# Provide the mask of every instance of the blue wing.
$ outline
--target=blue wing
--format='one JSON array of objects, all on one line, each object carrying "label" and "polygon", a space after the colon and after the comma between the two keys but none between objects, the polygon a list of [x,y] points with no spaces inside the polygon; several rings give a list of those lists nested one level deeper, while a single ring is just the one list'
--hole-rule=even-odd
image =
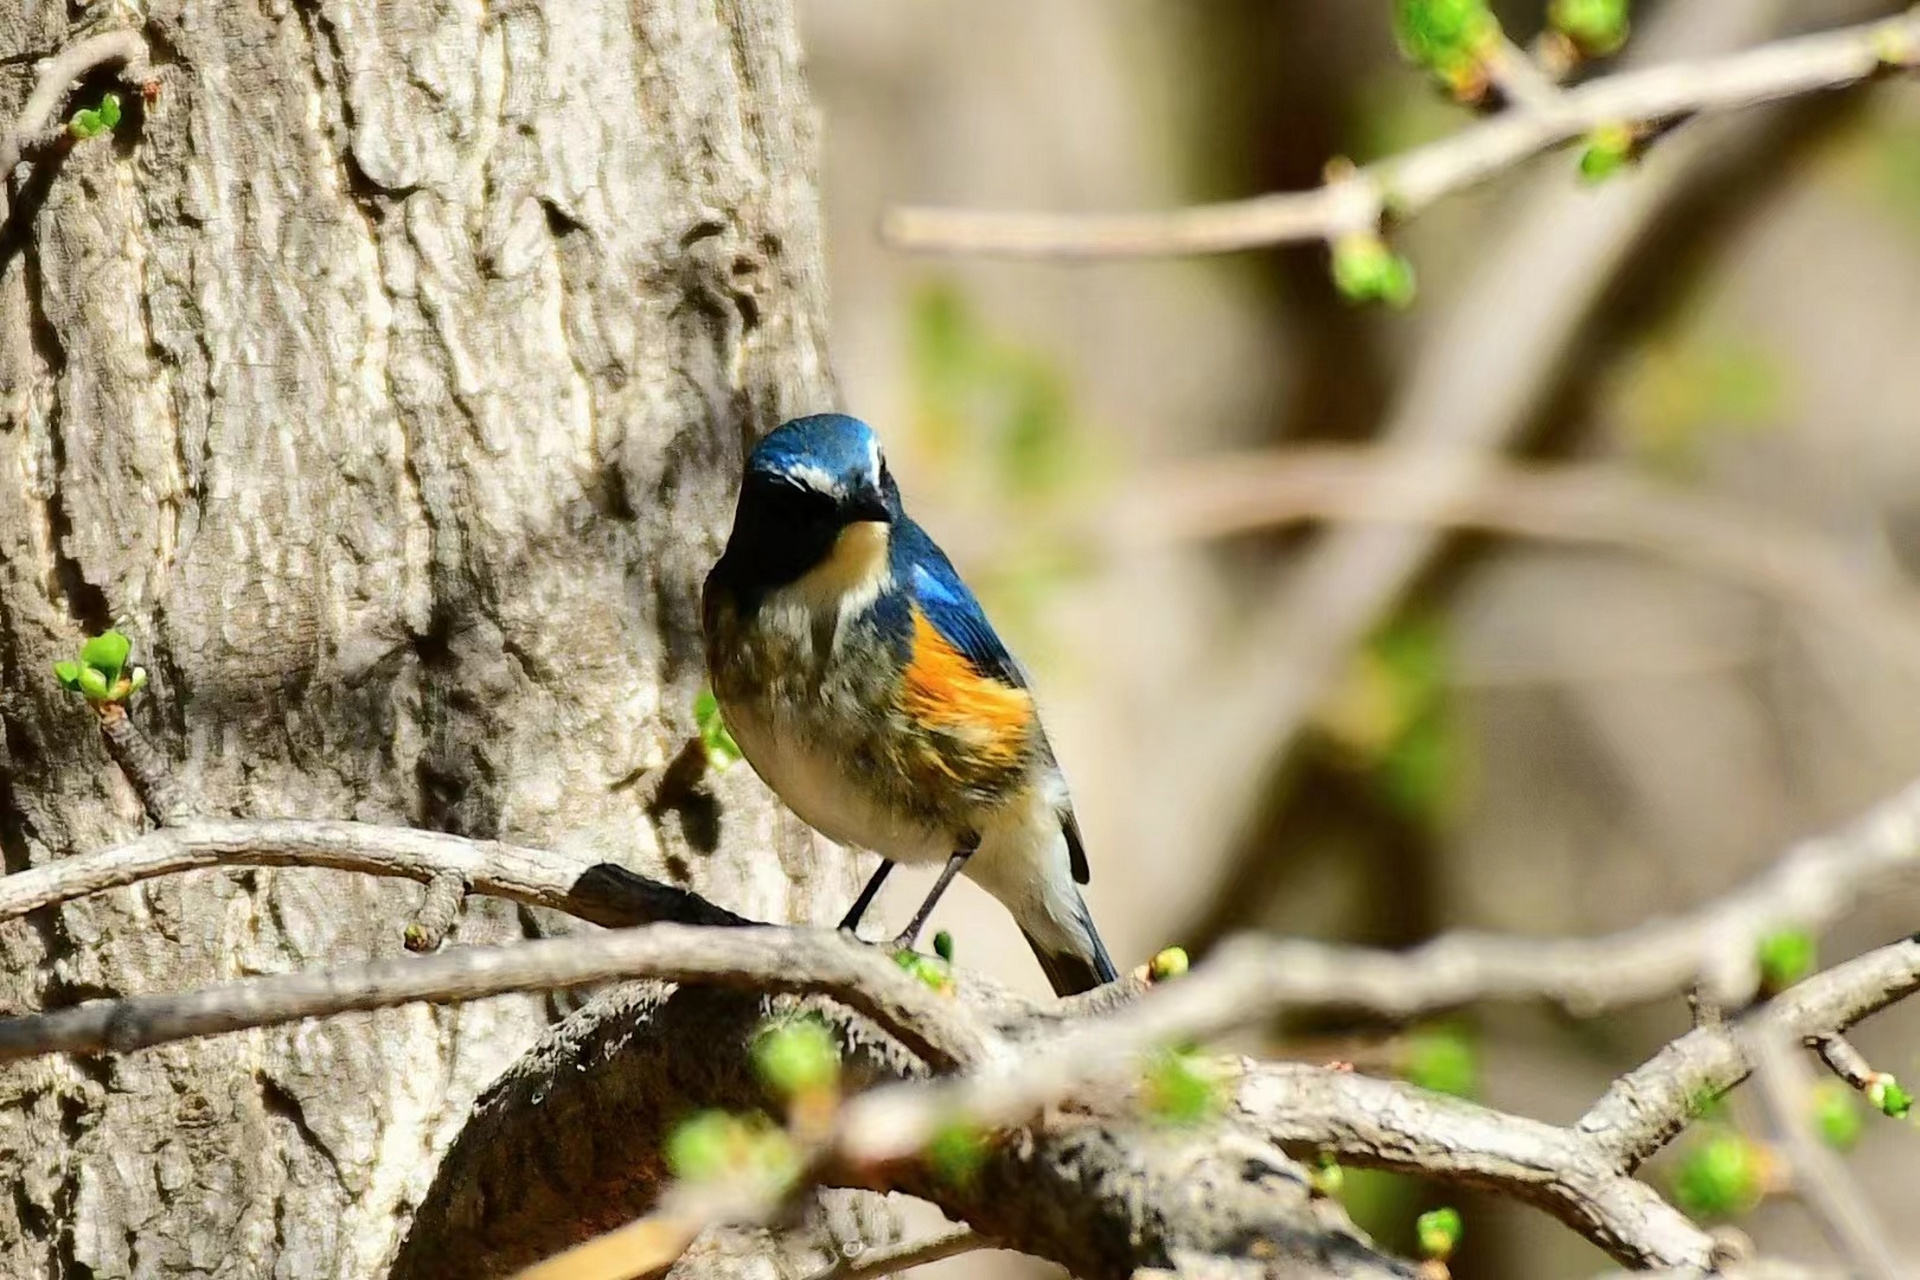
[{"label": "blue wing", "polygon": [[[911,593],[929,622],[979,673],[1020,689],[1029,687],[1025,673],[997,635],[979,603],[939,546],[913,520],[903,517],[896,522],[893,544],[895,580],[910,584]],[[1068,847],[1071,873],[1076,883],[1087,884],[1089,877],[1088,861],[1076,819],[1069,808],[1060,815]]]},{"label": "blue wing", "polygon": [[896,580],[906,585],[931,624],[981,674],[1017,688],[1027,688],[1025,673],[997,635],[979,603],[937,543],[909,518],[896,520],[892,546]]}]

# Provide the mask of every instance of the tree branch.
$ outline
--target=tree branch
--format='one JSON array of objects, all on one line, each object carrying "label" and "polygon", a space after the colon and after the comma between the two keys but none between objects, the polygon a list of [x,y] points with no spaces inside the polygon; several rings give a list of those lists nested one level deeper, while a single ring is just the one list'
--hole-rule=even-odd
[{"label": "tree branch", "polygon": [[1788,1160],[1794,1192],[1811,1208],[1840,1255],[1847,1259],[1853,1272],[1869,1280],[1901,1280],[1906,1273],[1863,1200],[1859,1188],[1842,1161],[1815,1136],[1810,1119],[1813,1100],[1807,1065],[1793,1054],[1789,1038],[1763,1020],[1742,1039],[1765,1106]]},{"label": "tree branch", "polygon": [[1725,580],[1818,618],[1837,617],[1908,664],[1920,663],[1920,598],[1899,575],[1878,570],[1843,543],[1814,531],[1792,527],[1742,505],[1647,480],[1619,468],[1590,464],[1547,467],[1473,460],[1470,483],[1425,504],[1408,505],[1398,486],[1406,477],[1454,467],[1460,460],[1445,451],[1331,447],[1255,451],[1213,456],[1164,471],[1117,501],[1101,522],[1100,543],[1123,552],[1176,540],[1231,536],[1311,519],[1370,524],[1469,528],[1519,537],[1611,547],[1648,555]]},{"label": "tree branch", "polygon": [[288,819],[193,820],[149,833],[125,845],[65,858],[0,878],[0,920],[12,919],[48,906],[165,875],[214,866],[321,867],[430,882],[438,875],[457,876],[474,892],[559,911],[590,922],[612,927],[667,921],[703,925],[742,925],[754,923],[693,893],[640,876],[618,865],[577,853],[532,848],[429,831],[341,821]]},{"label": "tree branch", "polygon": [[774,927],[711,928],[659,923],[633,929],[490,948],[462,948],[429,957],[383,961],[313,973],[250,978],[192,993],[90,1001],[69,1009],[0,1020],[0,1062],[51,1053],[124,1052],[195,1037],[419,1001],[451,1002],[517,992],[558,990],[625,979],[695,982],[758,992],[809,992],[827,995],[871,1017],[937,1070],[976,1066],[992,1057],[996,1048],[952,1000],[943,999],[876,949],[834,932]]},{"label": "tree branch", "polygon": [[1626,1266],[1705,1266],[1713,1253],[1713,1239],[1642,1182],[1608,1164],[1592,1142],[1569,1129],[1512,1115],[1393,1081],[1298,1064],[1248,1062],[1234,1098],[1234,1115],[1250,1128],[1296,1151],[1331,1150],[1347,1163],[1412,1173],[1497,1190],[1544,1209]]},{"label": "tree branch", "polygon": [[[1573,1127],[1593,1138],[1610,1160],[1630,1172],[1682,1130],[1705,1101],[1718,1097],[1745,1080],[1753,1065],[1733,1028],[1715,1021],[1695,1028],[1613,1083]],[[1872,951],[1814,975],[1771,1000],[1764,1014],[1789,1036],[1803,1041],[1843,1030],[1920,989],[1920,935]]]},{"label": "tree branch", "polygon": [[174,778],[169,763],[139,729],[123,702],[102,702],[93,705],[101,733],[110,754],[139,797],[148,814],[157,825],[166,826],[185,820],[193,810],[189,798]]},{"label": "tree branch", "polygon": [[1374,227],[1385,214],[1408,219],[1436,202],[1607,123],[1624,122],[1658,124],[1698,114],[1721,112],[1854,84],[1887,67],[1911,65],[1920,49],[1920,15],[1910,15],[1778,42],[1724,57],[1612,74],[1551,95],[1540,94],[1437,142],[1357,170],[1352,176],[1317,189],[1153,213],[1086,215],[968,211],[912,207],[895,208],[884,217],[880,234],[889,244],[911,251],[1015,257],[1110,258],[1222,252],[1296,241],[1329,239]]},{"label": "tree branch", "polygon": [[97,34],[70,45],[39,65],[36,84],[9,130],[0,139],[0,196],[21,158],[46,140],[54,113],[74,82],[99,66],[121,65],[123,78],[130,83],[142,83],[148,76],[148,53],[144,41],[137,31],[122,29]]},{"label": "tree branch", "polygon": [[[1752,994],[1759,938],[1786,923],[1818,928],[1876,886],[1920,863],[1920,785],[1912,786],[1836,835],[1803,842],[1757,879],[1691,914],[1589,941],[1454,935],[1401,954],[1256,938],[1233,940],[1187,978],[1145,989],[1136,980],[1040,1012],[968,982],[968,1000],[943,999],[864,944],[823,931],[660,924],[628,931],[238,982],[188,995],[133,997],[0,1022],[0,1059],[50,1052],[120,1051],[193,1036],[419,1000],[453,1000],[643,977],[760,992],[822,993],[866,1014],[933,1069],[968,1073],[929,1084],[889,1086],[855,1096],[841,1111],[830,1152],[859,1178],[878,1169],[978,1226],[1005,1220],[1006,1208],[928,1185],[923,1174],[897,1172],[958,1117],[994,1131],[1041,1120],[1042,1148],[1004,1154],[1003,1177],[1017,1180],[1094,1142],[1104,1163],[1154,1182],[1178,1176],[1130,1147],[1123,1125],[1052,1127],[1046,1108],[1070,1096],[1090,1105],[1137,1081],[1141,1052],[1253,1023],[1287,1007],[1342,1006],[1402,1019],[1480,999],[1547,998],[1581,1012],[1673,992],[1701,980],[1728,1005]],[[1638,1163],[1686,1125],[1700,1097],[1732,1087],[1750,1068],[1736,1028],[1700,1027],[1615,1084],[1579,1124],[1567,1130],[1431,1096],[1404,1084],[1303,1067],[1243,1068],[1235,1106],[1243,1141],[1324,1145],[1351,1159],[1499,1187],[1543,1207],[1627,1262],[1692,1266],[1711,1252],[1711,1241],[1630,1175]],[[426,832],[343,823],[263,820],[185,823],[121,847],[0,878],[0,919],[174,870],[223,865],[317,865],[405,876],[617,921],[652,911],[738,927],[743,921],[693,896],[578,857]],[[1920,986],[1920,941],[1908,941],[1830,969],[1781,996],[1759,1014],[1799,1038],[1828,1037]],[[1166,1224],[1167,1239],[1215,1238],[1224,1225]],[[1048,1254],[1109,1270],[1117,1259],[1082,1257],[1063,1235]]]},{"label": "tree branch", "polygon": [[809,1280],[867,1280],[992,1247],[990,1243],[970,1228],[960,1227],[896,1245],[870,1248],[855,1256],[848,1256],[832,1266],[813,1275]]}]

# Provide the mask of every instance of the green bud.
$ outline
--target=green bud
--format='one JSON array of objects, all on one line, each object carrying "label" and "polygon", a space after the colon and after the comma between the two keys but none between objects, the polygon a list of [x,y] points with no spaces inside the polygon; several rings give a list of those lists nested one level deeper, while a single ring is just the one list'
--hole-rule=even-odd
[{"label": "green bud", "polygon": [[107,679],[97,668],[86,666],[81,668],[78,679],[80,692],[90,700],[101,701],[108,699],[110,689]]},{"label": "green bud", "polygon": [[100,123],[109,130],[117,126],[121,119],[121,102],[118,94],[106,93],[103,98],[97,112]]},{"label": "green bud", "polygon": [[1147,1114],[1161,1123],[1184,1127],[1198,1124],[1217,1114],[1220,1104],[1218,1083],[1206,1066],[1191,1053],[1170,1051],[1156,1054],[1149,1062],[1142,1081],[1142,1106]]},{"label": "green bud", "polygon": [[115,630],[110,630],[88,640],[81,650],[80,659],[83,665],[99,671],[109,687],[117,682],[131,650],[131,642],[125,635]]},{"label": "green bud", "polygon": [[831,1089],[837,1086],[840,1068],[839,1051],[829,1030],[817,1017],[805,1016],[770,1025],[754,1040],[752,1057],[758,1074],[767,1086],[785,1097]]},{"label": "green bud", "polygon": [[761,1115],[739,1116],[720,1110],[702,1110],[678,1124],[669,1135],[664,1152],[669,1169],[680,1181],[703,1182],[744,1175],[779,1184],[789,1183],[799,1172],[799,1155],[791,1139]]},{"label": "green bud", "polygon": [[733,1168],[736,1152],[736,1143],[742,1127],[738,1118],[722,1110],[703,1110],[679,1123],[670,1134],[665,1149],[666,1162],[676,1178],[690,1182],[711,1181],[723,1176]]},{"label": "green bud", "polygon": [[1883,26],[1873,37],[1872,45],[1876,58],[1883,66],[1898,69],[1912,66],[1920,56],[1913,39],[1905,31]]},{"label": "green bud", "polygon": [[930,1139],[923,1153],[928,1165],[937,1176],[946,1182],[963,1186],[971,1183],[984,1163],[987,1152],[985,1136],[977,1125],[964,1121],[954,1121],[941,1126]]},{"label": "green bud", "polygon": [[1743,1135],[1727,1128],[1706,1135],[1684,1154],[1675,1180],[1675,1193],[1682,1209],[1695,1217],[1722,1218],[1736,1216],[1752,1209],[1762,1197],[1766,1183],[1766,1157],[1763,1150]]},{"label": "green bud", "polygon": [[1852,1089],[1838,1081],[1829,1080],[1822,1083],[1812,1091],[1810,1100],[1815,1128],[1824,1142],[1840,1151],[1850,1150],[1858,1141],[1864,1129],[1864,1121]]},{"label": "green bud", "polygon": [[951,965],[954,957],[954,941],[951,933],[946,930],[939,930],[934,937],[934,947],[936,955],[944,962]]},{"label": "green bud", "polygon": [[1632,163],[1637,143],[1634,131],[1625,124],[1600,125],[1589,133],[1579,161],[1579,171],[1583,179],[1591,183],[1598,183],[1614,175]]},{"label": "green bud", "polygon": [[1628,0],[1553,0],[1549,14],[1550,23],[1588,56],[1603,56],[1613,53],[1626,41],[1629,30]]},{"label": "green bud", "polygon": [[1759,944],[1758,959],[1765,991],[1769,994],[1778,993],[1812,973],[1817,960],[1817,945],[1812,935],[1803,929],[1792,928],[1779,930],[1764,937]]},{"label": "green bud", "polygon": [[1474,85],[1484,82],[1483,60],[1501,32],[1500,24],[1485,0],[1395,0],[1394,11],[1395,34],[1402,51],[1410,60],[1439,77],[1457,93],[1469,92]]},{"label": "green bud", "polygon": [[1190,965],[1188,954],[1182,947],[1174,946],[1163,949],[1154,955],[1149,966],[1150,979],[1156,983],[1165,981],[1182,976],[1188,972]]},{"label": "green bud", "polygon": [[895,963],[904,970],[938,993],[947,994],[952,990],[951,974],[946,964],[937,957],[926,956],[910,950],[903,949],[893,952]]},{"label": "green bud", "polygon": [[1450,1207],[1441,1207],[1419,1215],[1416,1221],[1416,1234],[1423,1257],[1437,1261],[1446,1261],[1456,1249],[1463,1233],[1463,1222],[1458,1211]]},{"label": "green bud", "polygon": [[696,696],[693,709],[698,734],[706,753],[709,766],[716,772],[723,771],[743,758],[743,754],[724,722],[717,698],[710,688],[703,688]]},{"label": "green bud", "polygon": [[71,661],[61,661],[54,664],[55,676],[63,688],[70,692],[78,693],[80,689],[80,677],[82,668],[79,663]]},{"label": "green bud", "polygon": [[1440,1024],[1414,1029],[1403,1039],[1400,1056],[1400,1074],[1408,1081],[1431,1091],[1461,1097],[1474,1097],[1478,1087],[1478,1053],[1469,1032],[1458,1024]]},{"label": "green bud", "polygon": [[1344,1172],[1334,1152],[1323,1150],[1318,1152],[1315,1160],[1308,1173],[1310,1191],[1313,1195],[1329,1199],[1337,1197],[1344,1188]]},{"label": "green bud", "polygon": [[1888,1117],[1898,1119],[1907,1117],[1913,1106],[1913,1096],[1899,1084],[1894,1076],[1884,1073],[1877,1073],[1868,1080],[1865,1092],[1869,1103]]},{"label": "green bud", "polygon": [[1366,232],[1342,236],[1334,245],[1332,270],[1336,289],[1348,300],[1356,303],[1383,302],[1395,308],[1403,308],[1410,304],[1416,294],[1416,283],[1411,262],[1391,250],[1376,233]]},{"label": "green bud", "polygon": [[148,682],[148,672],[144,667],[136,666],[130,669],[126,693],[137,692],[145,687]]}]

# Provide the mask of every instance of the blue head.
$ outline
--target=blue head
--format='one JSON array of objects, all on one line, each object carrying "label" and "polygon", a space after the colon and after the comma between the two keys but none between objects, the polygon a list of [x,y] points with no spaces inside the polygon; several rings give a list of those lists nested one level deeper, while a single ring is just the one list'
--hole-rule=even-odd
[{"label": "blue head", "polygon": [[718,571],[745,585],[769,589],[792,582],[829,559],[850,526],[891,526],[902,514],[898,491],[888,470],[876,435],[866,423],[843,414],[821,414],[790,420],[762,439],[748,457],[731,537]]}]

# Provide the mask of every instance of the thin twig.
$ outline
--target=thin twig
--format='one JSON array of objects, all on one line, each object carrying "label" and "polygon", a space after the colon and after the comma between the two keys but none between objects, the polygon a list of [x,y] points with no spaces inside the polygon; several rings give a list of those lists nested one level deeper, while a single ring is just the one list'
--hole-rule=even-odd
[{"label": "thin twig", "polygon": [[1426,1092],[1396,1081],[1299,1064],[1248,1064],[1234,1094],[1233,1115],[1248,1127],[1297,1152],[1328,1150],[1348,1165],[1417,1173],[1452,1183],[1489,1187],[1545,1210],[1626,1265],[1705,1266],[1713,1251],[1712,1238],[1661,1198],[1653,1188],[1613,1166],[1586,1136],[1562,1127],[1496,1111],[1473,1102]]},{"label": "thin twig", "polygon": [[1445,139],[1360,169],[1350,177],[1314,190],[1151,213],[1087,215],[974,211],[908,207],[893,209],[883,220],[881,234],[888,243],[911,251],[1023,257],[1110,258],[1221,252],[1287,242],[1329,239],[1374,225],[1385,212],[1409,218],[1449,195],[1478,184],[1549,148],[1613,122],[1658,123],[1699,114],[1732,110],[1856,83],[1888,65],[1889,54],[1907,60],[1920,40],[1920,15],[1911,15],[1778,42],[1725,57],[1619,72],[1488,117]]},{"label": "thin twig", "polygon": [[435,874],[426,886],[421,905],[414,920],[406,928],[403,941],[407,950],[418,953],[425,953],[438,950],[452,927],[467,894],[467,885],[464,877],[454,870],[444,870]]},{"label": "thin twig", "polygon": [[959,1227],[917,1240],[866,1249],[855,1255],[844,1256],[832,1265],[812,1274],[807,1280],[865,1280],[940,1261],[971,1252],[994,1247],[992,1243],[970,1228]]},{"label": "thin twig", "polygon": [[428,882],[441,875],[456,875],[474,892],[556,910],[609,927],[661,922],[709,925],[744,925],[752,922],[688,891],[642,877],[614,863],[580,853],[538,849],[423,830],[327,819],[196,820],[152,832],[128,844],[57,860],[0,878],[0,920],[16,918],[38,909],[161,876],[210,867],[321,867]]},{"label": "thin twig", "polygon": [[101,732],[110,754],[141,800],[143,806],[155,823],[165,827],[186,820],[193,809],[184,790],[175,780],[170,763],[139,729],[122,702],[101,702],[94,706]]},{"label": "thin twig", "polygon": [[[1867,889],[1920,869],[1920,783],[1884,801],[1840,833],[1801,842],[1754,880],[1692,913],[1592,939],[1531,939],[1479,934],[1447,935],[1403,953],[1254,937],[1233,941],[1206,964],[1207,983],[1188,980],[1155,988],[1144,1026],[1178,1008],[1177,1025],[1150,1033],[1163,1039],[1245,1025],[1287,1007],[1348,1007],[1399,1020],[1480,1000],[1547,999],[1581,1013],[1671,994],[1704,979],[1723,1006],[1738,1006],[1758,987],[1758,940],[1779,927],[1821,928],[1851,907]],[[588,920],[615,925],[651,920],[740,925],[748,923],[698,897],[574,855],[370,824],[268,819],[189,823],[98,854],[75,856],[0,879],[0,921],[91,893],[164,874],[214,865],[321,866],[429,880],[456,875],[471,891],[564,910]],[[439,957],[448,987],[438,990],[418,974],[405,979],[419,995],[384,1000],[469,998],[521,989],[522,970],[494,970],[490,952],[476,948]],[[1098,991],[1032,1023],[1033,1030],[1060,1023],[1060,1013],[1093,1014],[1133,1001],[1140,988],[1123,984]],[[310,993],[289,1017],[309,1017],[368,1005],[344,1003],[332,1010]],[[367,977],[342,977],[341,999],[364,1000]],[[490,986],[459,963],[498,974]],[[314,976],[263,980],[324,983],[325,975]]]},{"label": "thin twig", "polygon": [[[1591,1136],[1621,1169],[1632,1171],[1685,1127],[1704,1104],[1740,1084],[1751,1073],[1752,1063],[1737,1031],[1739,1023],[1712,1022],[1698,1026],[1613,1083],[1573,1127]],[[1792,1038],[1802,1039],[1845,1030],[1891,1004],[1920,992],[1920,939],[1911,938],[1873,950],[1816,974],[1775,997],[1763,1007],[1765,1018]]]},{"label": "thin twig", "polygon": [[1837,1032],[1827,1032],[1809,1038],[1810,1046],[1835,1075],[1854,1089],[1864,1091],[1872,1084],[1878,1075],[1869,1062],[1845,1037]]},{"label": "thin twig", "polygon": [[1563,91],[1544,67],[1527,51],[1503,36],[1484,60],[1488,75],[1510,105],[1525,108],[1540,108],[1556,103]]},{"label": "thin twig", "polygon": [[[933,1084],[889,1087],[853,1098],[842,1111],[831,1146],[835,1157],[865,1169],[914,1153],[958,1115],[992,1127],[1029,1121],[1052,1101],[1135,1076],[1135,1055],[1154,1046],[1244,1024],[1286,1004],[1349,1003],[1402,1016],[1477,995],[1613,999],[1641,984],[1678,982],[1782,909],[1797,918],[1839,909],[1860,890],[1855,876],[1885,876],[1912,859],[1917,787],[1837,836],[1803,846],[1778,869],[1692,918],[1615,935],[1608,944],[1627,952],[1648,949],[1653,960],[1609,959],[1587,944],[1535,943],[1527,955],[1464,939],[1397,956],[1251,940],[1227,948],[1186,978],[1158,986],[1127,1008],[1089,998],[1070,1006],[1087,1020],[1056,1035],[1038,1032],[1011,1057],[971,1006],[934,995],[871,949],[825,931],[670,926],[376,964],[324,974],[255,979],[188,996],[92,1002],[73,1009],[0,1023],[0,1058],[57,1051],[122,1050],[197,1035],[414,1000],[448,1000],[641,976],[760,990],[822,992],[872,1016],[937,1068],[968,1067],[973,1074]],[[1492,1112],[1454,1113],[1444,1161],[1422,1153],[1430,1096],[1390,1081],[1322,1087],[1372,1091],[1364,1111],[1401,1143],[1334,1134],[1329,1145],[1362,1148],[1373,1159],[1499,1185],[1544,1204],[1623,1257],[1652,1261],[1692,1259],[1700,1244],[1649,1191],[1618,1179],[1685,1125],[1699,1096],[1737,1084],[1749,1068],[1734,1029],[1712,1022],[1694,1030],[1611,1088],[1574,1130],[1599,1164],[1558,1164],[1542,1189],[1538,1142],[1550,1129]],[[1843,964],[1788,990],[1763,1009],[1796,1037],[1834,1032],[1920,987],[1920,942],[1907,941]],[[1543,948],[1558,948],[1558,961],[1601,971],[1601,989],[1542,963]],[[1270,1120],[1277,1136],[1300,1137],[1305,1111]],[[1460,1135],[1477,1128],[1487,1136],[1479,1148]],[[1519,1161],[1522,1174],[1501,1173],[1507,1155]],[[1374,1104],[1402,1098],[1399,1113]]]},{"label": "thin twig", "polygon": [[[1252,611],[1194,688],[1183,690],[1180,701],[1209,706],[1204,727],[1173,728],[1136,788],[1131,814],[1135,840],[1150,848],[1194,846],[1217,854],[1228,844],[1258,849],[1237,830],[1351,654],[1397,608],[1443,543],[1443,532],[1420,521],[1422,511],[1446,507],[1455,491],[1474,488],[1475,466],[1465,461],[1441,467],[1421,467],[1390,482],[1405,499],[1408,527],[1343,526],[1323,532],[1249,595]],[[1554,174],[1537,175],[1481,261],[1446,306],[1428,318],[1430,334],[1376,437],[1397,458],[1429,450],[1488,462],[1531,422],[1536,408],[1561,377],[1580,326],[1654,217],[1704,164],[1738,150],[1727,134],[1749,131],[1744,121],[1680,131],[1657,149],[1633,180],[1587,191]],[[1637,56],[1729,46],[1759,38],[1778,11],[1772,0],[1722,0],[1714,5],[1663,5],[1636,42]]]},{"label": "thin twig", "polygon": [[118,64],[123,68],[122,75],[130,83],[142,83],[148,76],[148,51],[138,31],[119,29],[91,36],[65,48],[39,65],[37,82],[9,131],[0,138],[0,188],[4,187],[29,144],[47,132],[54,113],[72,84],[97,67]]},{"label": "thin twig", "polygon": [[190,993],[89,1001],[73,1008],[0,1020],[0,1062],[54,1053],[123,1052],[202,1036],[415,1002],[455,1002],[517,992],[558,990],[625,979],[697,982],[758,992],[824,993],[870,1017],[938,1071],[979,1064],[994,1054],[994,1046],[957,1001],[937,995],[874,948],[831,931],[762,927],[720,928],[658,924],[627,930],[489,948],[461,948],[426,957],[382,961],[312,973],[249,978]]},{"label": "thin twig", "polygon": [[1870,1280],[1902,1280],[1907,1274],[1868,1208],[1860,1188],[1840,1159],[1815,1136],[1810,1119],[1812,1096],[1805,1066],[1793,1053],[1790,1041],[1784,1031],[1763,1021],[1746,1035],[1746,1047],[1763,1100],[1790,1164],[1793,1190],[1810,1207],[1834,1246],[1855,1273]]},{"label": "thin twig", "polygon": [[785,1199],[785,1188],[755,1179],[729,1179],[716,1184],[673,1186],[657,1209],[634,1222],[595,1237],[516,1273],[511,1280],[623,1280],[660,1273],[677,1261],[698,1236],[710,1226],[748,1223],[762,1219]]},{"label": "thin twig", "polygon": [[[1920,598],[1908,582],[1834,538],[1784,522],[1770,514],[1599,464],[1530,465],[1463,458],[1449,451],[1328,446],[1227,453],[1165,467],[1111,503],[1094,531],[1066,524],[1063,537],[1086,537],[1118,557],[1184,540],[1228,537],[1310,520],[1332,520],[1365,525],[1465,528],[1539,540],[1615,548],[1645,554],[1741,586],[1814,618],[1840,620],[1898,661],[1920,665]],[[1463,471],[1470,482],[1430,503],[1408,503],[1401,490],[1408,476]],[[990,559],[998,550],[988,542],[971,544],[963,537],[957,545],[964,556]]]}]

